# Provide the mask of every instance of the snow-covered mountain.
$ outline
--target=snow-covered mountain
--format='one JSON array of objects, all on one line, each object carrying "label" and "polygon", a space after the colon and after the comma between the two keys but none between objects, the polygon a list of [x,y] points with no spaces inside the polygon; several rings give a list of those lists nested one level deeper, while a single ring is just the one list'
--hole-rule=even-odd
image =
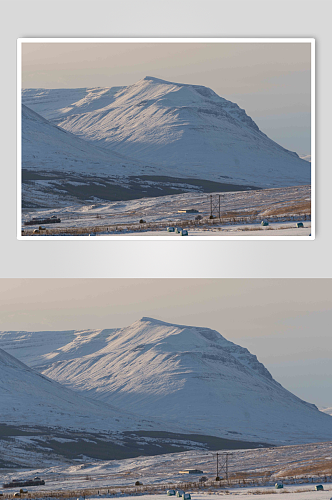
[{"label": "snow-covered mountain", "polygon": [[56,209],[72,205],[85,205],[103,200],[116,201],[168,195],[191,191],[202,191],[207,189],[211,191],[224,190],[228,191],[241,189],[241,187],[205,181],[200,182],[183,179],[150,179],[149,174],[154,174],[156,170],[154,166],[148,166],[110,150],[103,149],[74,135],[55,125],[23,104],[22,111],[22,192],[23,209],[47,208]]},{"label": "snow-covered mountain", "polygon": [[127,158],[122,155],[108,150],[106,151],[101,148],[81,139],[75,135],[62,129],[51,123],[40,115],[23,104],[22,107],[22,168],[31,169],[38,171],[44,170],[69,173],[72,172],[87,174],[105,173],[108,175],[123,175],[124,168],[124,164],[131,169],[132,172],[139,170],[140,164],[131,159]]},{"label": "snow-covered mountain", "polygon": [[87,89],[23,89],[23,103],[64,129],[92,143],[138,160],[147,165],[154,165],[154,174],[183,178],[192,177],[242,185],[252,185],[262,187],[290,186],[310,183],[310,166],[295,153],[287,150],[268,138],[239,106],[219,96],[209,88],[202,86],[169,82],[152,77],[146,77],[133,85],[126,87]]},{"label": "snow-covered mountain", "polygon": [[155,193],[153,186],[132,180],[129,176],[150,173],[148,169],[136,161],[109,150],[105,150],[78,137],[53,124],[26,106],[22,104],[22,199],[24,208],[53,208],[57,209],[62,206],[75,205],[80,205],[102,200],[123,200],[137,198]]},{"label": "snow-covered mountain", "polygon": [[64,333],[48,332],[50,348],[47,353],[47,343],[39,350],[39,335],[21,332],[3,332],[0,336],[0,345],[49,377],[85,395],[134,413],[166,422],[169,428],[185,425],[186,432],[244,440],[275,443],[314,442],[332,440],[332,417],[321,412],[313,405],[303,401],[285,389],[275,381],[267,369],[247,350],[227,340],[216,331],[205,328],[176,325],[149,318],[144,318],[123,329],[85,331]]},{"label": "snow-covered mountain", "polygon": [[[118,409],[104,402],[93,400],[58,383],[35,371],[0,348],[0,468],[23,467],[43,467],[47,464],[62,463],[72,459],[91,457],[98,459],[118,459],[146,455],[184,451],[190,449],[215,449],[241,447],[239,448],[257,447],[258,443],[241,442],[198,436],[188,437],[185,425],[175,426],[163,420],[157,421]],[[45,343],[36,342],[35,348],[40,354],[45,351]],[[59,345],[59,340],[53,339],[53,345]],[[29,354],[34,358],[32,347]],[[65,332],[63,339],[71,333]],[[93,335],[88,339],[93,343]]]},{"label": "snow-covered mountain", "polygon": [[[88,398],[35,371],[0,348],[0,422],[15,425],[38,425],[72,429],[80,429],[92,431],[101,431],[114,432],[140,428],[143,419],[112,407],[112,406]],[[148,427],[160,428],[154,422],[149,422]],[[144,420],[146,426],[148,421]]]}]

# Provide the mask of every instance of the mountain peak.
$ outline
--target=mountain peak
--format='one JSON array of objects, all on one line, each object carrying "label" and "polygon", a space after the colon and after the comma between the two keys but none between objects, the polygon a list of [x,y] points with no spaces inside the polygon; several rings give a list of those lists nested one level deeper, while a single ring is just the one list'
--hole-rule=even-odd
[{"label": "mountain peak", "polygon": [[[282,387],[255,356],[246,349],[229,341],[216,331],[208,328],[176,325],[149,317],[143,317],[130,326],[112,331],[102,331],[84,332],[74,340],[77,349],[73,349],[73,334],[62,336],[54,332],[56,338],[68,339],[70,343],[46,352],[40,350],[40,360],[36,360],[36,352],[40,347],[36,333],[36,349],[33,350],[34,363],[43,374],[75,391],[104,403],[113,405],[146,418],[155,418],[164,422],[168,429],[178,427],[185,422],[187,432],[251,441],[263,441],[271,443],[318,442],[332,439],[332,418],[318,411],[314,406],[300,399]],[[11,351],[17,356],[28,349],[19,349],[17,344],[23,342],[22,335],[13,338]],[[2,393],[0,380],[0,397],[4,395],[12,376],[9,368],[2,371],[5,376]],[[41,382],[32,381],[38,395]],[[56,387],[44,379],[43,384],[49,384],[55,396]],[[22,379],[33,375],[32,371],[26,373]],[[7,351],[9,346],[9,338],[6,334]],[[68,392],[66,398],[72,400],[72,396]]]},{"label": "mountain peak", "polygon": [[[69,88],[55,91],[55,99],[61,100],[59,96],[67,92],[65,100],[71,104],[54,109],[54,99],[48,99],[48,94],[31,91],[25,94],[30,106],[34,110],[33,101],[45,119],[51,117],[57,125],[89,142],[111,151],[136,159],[148,168],[153,168],[154,175],[185,178],[189,177],[229,183],[243,186],[272,187],[292,186],[310,183],[310,164],[268,138],[259,128],[252,118],[236,104],[220,96],[209,87],[187,83],[176,83],[152,76],[146,76],[141,80],[128,87],[93,91],[76,102],[69,99]],[[136,171],[142,172],[141,166],[137,164]]]},{"label": "mountain peak", "polygon": [[[152,83],[170,84],[174,84],[175,83],[171,82],[155,77],[151,76],[146,76],[140,81],[148,81]],[[178,85],[182,85],[180,84],[175,84]]]},{"label": "mountain peak", "polygon": [[180,328],[191,328],[195,329],[198,328],[194,326],[182,325],[168,322],[154,318],[148,317],[142,317],[139,321],[139,322],[144,323],[148,323],[152,325],[160,325],[173,327]]},{"label": "mountain peak", "polygon": [[228,102],[219,96],[211,89],[207,87],[202,85],[183,83],[170,81],[150,76],[146,76],[136,84],[134,86],[142,82],[148,82],[152,84],[157,84],[181,88],[194,89],[199,94],[204,97],[208,97],[212,98],[215,97],[223,101]]}]

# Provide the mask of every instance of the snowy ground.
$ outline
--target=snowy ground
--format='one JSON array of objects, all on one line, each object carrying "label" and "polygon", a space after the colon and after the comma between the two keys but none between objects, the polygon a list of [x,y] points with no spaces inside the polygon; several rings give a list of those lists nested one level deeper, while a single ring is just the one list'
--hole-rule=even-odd
[{"label": "snowy ground", "polygon": [[[61,218],[61,223],[46,226],[49,234],[58,235],[68,234],[68,228],[73,229],[72,235],[88,235],[95,231],[98,235],[122,235],[178,237],[178,235],[165,231],[168,225],[179,225],[189,230],[189,236],[307,236],[311,233],[310,212],[311,190],[309,185],[296,187],[210,194],[202,193],[188,193],[135,200],[116,202],[106,202],[101,201],[81,206],[68,206],[57,209],[23,211],[22,223],[36,217],[47,217],[55,215]],[[33,230],[38,228],[38,224],[34,226],[23,226],[25,237],[31,235]],[[219,197],[220,205],[221,224],[219,219],[210,220],[212,198],[212,212],[215,217],[219,217]],[[269,226],[263,228],[260,224],[263,219],[269,220]],[[180,213],[179,210],[196,209],[195,213]],[[296,222],[304,222],[304,228],[296,228]],[[203,218],[199,223],[195,219],[198,214]],[[138,224],[141,219],[145,220],[145,224]]]},{"label": "snowy ground", "polygon": [[[208,479],[207,485],[218,487],[212,483],[216,475],[216,453],[203,451],[189,451],[191,452],[178,453],[148,457],[140,457],[133,459],[107,461],[87,460],[83,458],[66,464],[35,469],[13,470],[0,472],[0,483],[15,479],[38,476],[44,479],[46,484],[41,488],[44,492],[100,488],[112,488],[120,493],[119,487],[133,487],[137,480],[150,487],[162,488],[169,485],[187,483],[186,491],[193,489],[202,475],[183,475],[178,472],[187,468],[199,468]],[[319,443],[306,445],[281,447],[265,449],[231,451],[228,460],[230,477],[238,476],[229,486],[223,483],[223,489],[215,488],[225,495],[225,488],[234,495],[251,494],[255,496],[267,491],[271,494],[286,494],[305,490],[309,492],[297,497],[302,500],[315,499],[326,499],[332,496],[331,472],[332,454],[332,443]],[[225,473],[223,466],[225,455],[219,454],[219,474],[223,477]],[[277,480],[284,480],[284,490],[275,491],[274,485]],[[314,492],[314,486],[321,483],[325,486],[323,492]],[[29,491],[40,491],[41,487],[29,487]],[[195,494],[193,498],[199,500],[202,496]],[[9,493],[18,490],[14,488],[5,491]],[[242,483],[245,476],[245,484]],[[203,495],[202,500],[207,498]],[[252,479],[255,483],[251,484]]]},{"label": "snowy ground", "polygon": [[[277,495],[282,494],[284,500],[328,500],[331,498],[332,488],[331,484],[325,484],[325,491],[315,491],[314,487],[298,487],[298,485],[291,486],[277,491],[273,486],[269,487],[263,487],[235,489],[231,488],[212,491],[207,491],[196,493],[189,490],[185,493],[191,493],[191,500],[212,500],[221,496],[225,496],[228,498],[234,498],[245,497],[246,500],[257,500],[257,495],[264,500],[275,500]],[[87,495],[83,498],[89,498],[89,500],[100,500],[100,498],[131,496],[138,495],[141,500],[170,500],[170,498],[177,498],[167,496],[166,492],[162,494],[158,493],[154,494],[144,494],[137,492],[114,491],[105,488],[97,495]],[[29,498],[34,498],[34,496],[30,494]],[[38,498],[43,498],[38,495]],[[45,496],[44,498],[49,498]]]},{"label": "snowy ground", "polygon": [[[257,236],[261,237],[272,236],[287,236],[291,237],[296,236],[309,236],[311,233],[311,222],[304,223],[304,228],[297,228],[296,223],[292,221],[293,222],[276,223],[272,223],[267,227],[262,227],[259,223],[251,224],[228,225],[227,227],[222,226],[206,227],[190,229],[188,231],[188,236],[211,237],[220,237],[231,236],[250,237]],[[177,238],[181,237],[181,234],[170,233],[165,230],[156,230],[152,231],[142,231],[138,234],[141,236],[159,236]],[[124,235],[132,236],[134,233],[127,230]]]}]

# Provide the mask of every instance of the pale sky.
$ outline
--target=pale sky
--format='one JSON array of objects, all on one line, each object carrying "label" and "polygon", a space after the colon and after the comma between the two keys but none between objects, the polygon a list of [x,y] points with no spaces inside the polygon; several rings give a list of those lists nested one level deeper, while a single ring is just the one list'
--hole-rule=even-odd
[{"label": "pale sky", "polygon": [[202,85],[212,88],[217,94],[238,104],[251,116],[263,132],[286,148],[301,154],[310,154],[310,75],[311,69],[310,44],[304,43],[103,43],[22,43],[22,88],[68,88],[125,86],[133,84],[146,76],[152,76],[175,82]]},{"label": "pale sky", "polygon": [[332,406],[332,365],[331,361],[332,343],[331,329],[332,319],[332,279],[0,279],[0,330],[48,331],[114,328],[127,326],[144,316],[148,316],[172,323],[208,327],[218,331],[229,340],[249,349],[269,369],[276,380],[296,395],[318,406]]}]

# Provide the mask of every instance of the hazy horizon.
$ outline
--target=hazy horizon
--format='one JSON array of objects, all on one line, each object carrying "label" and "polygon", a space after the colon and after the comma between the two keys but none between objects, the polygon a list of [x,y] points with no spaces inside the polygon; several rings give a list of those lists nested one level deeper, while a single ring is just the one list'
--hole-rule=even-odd
[{"label": "hazy horizon", "polygon": [[311,47],[308,43],[120,43],[22,43],[22,88],[81,88],[126,86],[134,84],[146,76],[153,76],[168,81],[206,86],[215,91],[218,95],[238,104],[270,138],[289,150],[302,154],[310,154],[311,150],[311,87]]}]

